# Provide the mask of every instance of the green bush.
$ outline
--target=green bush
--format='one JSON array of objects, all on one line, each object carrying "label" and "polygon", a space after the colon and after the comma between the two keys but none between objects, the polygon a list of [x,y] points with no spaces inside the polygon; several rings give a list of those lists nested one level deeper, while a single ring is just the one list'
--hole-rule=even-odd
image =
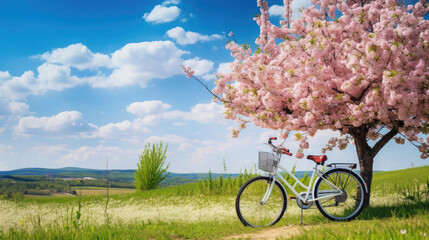
[{"label": "green bush", "polygon": [[142,153],[139,157],[140,161],[137,165],[138,167],[135,173],[135,180],[136,188],[142,190],[148,190],[156,188],[160,182],[168,176],[168,172],[166,172],[169,166],[169,163],[164,169],[163,166],[165,163],[168,144],[164,149],[162,142],[158,144],[147,144],[144,149]]}]

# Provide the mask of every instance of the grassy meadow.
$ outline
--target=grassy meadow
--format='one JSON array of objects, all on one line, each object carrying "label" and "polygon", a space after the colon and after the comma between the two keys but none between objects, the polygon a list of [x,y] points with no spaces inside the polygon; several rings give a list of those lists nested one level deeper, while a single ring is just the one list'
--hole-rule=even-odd
[{"label": "grassy meadow", "polygon": [[[147,191],[114,192],[127,190],[110,189],[108,199],[105,195],[106,190],[98,188],[76,188],[76,192],[83,191],[77,196],[26,197],[14,200],[0,200],[0,239],[178,239],[193,239],[197,238],[218,239],[248,233],[256,233],[264,230],[244,227],[235,215],[235,196],[240,186],[254,174],[243,174],[236,178],[210,178],[203,181]],[[289,206],[282,220],[273,227],[284,226],[295,226],[299,233],[293,238],[302,239],[429,239],[429,166],[388,172],[378,172],[374,174],[371,204],[355,221],[343,223],[332,222],[323,217],[315,207],[304,211],[304,225],[300,225],[300,210],[297,206],[295,200],[289,200]]]},{"label": "grassy meadow", "polygon": [[77,194],[82,196],[101,195],[106,195],[108,190],[108,192],[111,196],[112,195],[122,194],[133,193],[137,190],[136,189],[120,188],[110,188],[107,190],[106,188],[100,187],[72,187],[73,190],[75,190]]}]

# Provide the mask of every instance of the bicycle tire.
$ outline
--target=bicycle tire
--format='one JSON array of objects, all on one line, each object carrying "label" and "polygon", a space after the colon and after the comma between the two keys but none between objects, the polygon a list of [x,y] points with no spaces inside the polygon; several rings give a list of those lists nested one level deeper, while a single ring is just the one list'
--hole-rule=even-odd
[{"label": "bicycle tire", "polygon": [[272,183],[272,178],[264,176],[258,176],[247,181],[240,189],[236,198],[236,209],[237,215],[240,220],[245,226],[258,227],[264,227],[273,225],[281,219],[287,207],[288,202],[287,198],[287,194],[282,185],[277,181],[276,181],[270,196],[265,204],[260,204],[268,188]]},{"label": "bicycle tire", "polygon": [[333,221],[350,221],[359,215],[363,211],[367,192],[363,181],[357,174],[350,170],[344,169],[332,169],[323,174],[323,178],[318,179],[315,184],[314,193],[314,198],[323,197],[323,194],[331,194],[334,189],[327,184],[325,178],[342,190],[342,194],[334,197],[330,197],[326,199],[319,200],[315,202],[318,209],[324,216]]}]

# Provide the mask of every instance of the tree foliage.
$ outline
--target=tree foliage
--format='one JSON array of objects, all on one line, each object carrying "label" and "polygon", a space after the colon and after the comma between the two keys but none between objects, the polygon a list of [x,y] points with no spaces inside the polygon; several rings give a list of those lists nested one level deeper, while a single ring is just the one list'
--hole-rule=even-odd
[{"label": "tree foliage", "polygon": [[[314,136],[318,130],[328,129],[341,132],[342,138],[332,138],[323,151],[330,150],[334,147],[344,148],[351,143],[355,145],[359,160],[361,173],[369,188],[371,187],[373,159],[382,148],[393,138],[398,143],[404,144],[404,137],[418,147],[423,159],[429,156],[429,137],[421,138],[418,134],[428,134],[429,126],[429,22],[423,18],[429,12],[429,4],[422,0],[414,5],[405,6],[400,4],[395,0],[311,0],[314,5],[302,10],[302,16],[294,20],[292,16],[291,0],[284,0],[285,8],[284,19],[278,27],[269,21],[267,2],[259,0],[258,5],[262,13],[254,18],[260,29],[260,34],[255,42],[258,46],[254,52],[246,43],[242,45],[232,40],[226,45],[235,59],[231,64],[232,73],[219,73],[213,93],[222,101],[226,110],[224,114],[225,118],[239,121],[241,128],[233,130],[233,137],[237,137],[248,121],[260,127],[282,130],[284,139],[289,131],[297,131],[293,137],[301,143],[295,157],[302,158],[304,150],[309,147],[307,136]],[[184,68],[190,78],[193,73],[191,69]]]},{"label": "tree foliage", "polygon": [[152,144],[148,143],[145,147],[142,153],[139,157],[140,162],[137,164],[138,168],[135,172],[135,180],[136,188],[142,190],[148,190],[156,188],[161,181],[165,179],[168,175],[167,169],[168,169],[170,164],[168,163],[165,168],[163,168],[166,158],[166,153],[168,148],[167,144],[164,149],[162,141],[158,144]]}]

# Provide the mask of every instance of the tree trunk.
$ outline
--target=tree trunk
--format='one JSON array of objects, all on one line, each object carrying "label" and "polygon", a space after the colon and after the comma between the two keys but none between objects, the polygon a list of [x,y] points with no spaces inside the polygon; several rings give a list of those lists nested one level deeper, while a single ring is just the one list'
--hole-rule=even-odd
[{"label": "tree trunk", "polygon": [[373,173],[373,165],[374,159],[377,154],[385,145],[391,139],[395,136],[398,132],[397,128],[393,128],[386,134],[372,147],[370,147],[367,141],[368,127],[366,126],[362,126],[355,128],[350,128],[350,133],[354,139],[358,158],[360,167],[360,174],[364,181],[367,187],[368,192],[367,197],[365,200],[365,206],[369,206],[370,202],[371,189]]},{"label": "tree trunk", "polygon": [[372,148],[368,145],[366,136],[368,131],[363,128],[358,129],[353,129],[352,133],[355,143],[356,150],[359,162],[360,170],[360,174],[364,181],[367,187],[368,192],[367,197],[365,200],[365,206],[368,206],[370,202],[370,198],[371,186],[373,174],[373,164],[374,158],[371,153]]},{"label": "tree trunk", "polygon": [[373,176],[373,167],[374,157],[367,153],[366,154],[364,153],[362,158],[359,158],[360,172],[360,174],[364,181],[367,187],[368,192],[367,196],[365,200],[365,206],[369,206],[371,193],[372,180]]}]

